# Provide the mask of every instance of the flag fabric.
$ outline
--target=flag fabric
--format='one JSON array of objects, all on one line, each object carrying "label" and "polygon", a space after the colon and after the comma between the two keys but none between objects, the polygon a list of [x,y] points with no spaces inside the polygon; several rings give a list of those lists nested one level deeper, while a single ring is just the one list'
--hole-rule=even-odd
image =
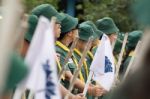
[{"label": "flag fabric", "polygon": [[96,52],[92,63],[90,68],[90,72],[93,72],[94,73],[93,77],[93,81],[94,80],[99,84],[106,90],[109,91],[114,81],[115,73],[114,58],[112,53],[112,49],[111,46],[110,41],[107,35],[103,34],[103,36],[101,40],[101,42],[98,47]]},{"label": "flag fabric", "polygon": [[14,98],[15,99],[20,99],[20,95],[24,89],[29,89],[34,95],[34,99],[61,99],[60,92],[59,93],[58,79],[56,67],[55,58],[55,53],[53,29],[53,25],[52,21],[50,24],[49,20],[44,17],[40,17],[37,28],[33,37],[29,50],[25,59],[25,62],[29,65],[30,71],[29,75],[28,76],[24,82],[23,81],[21,85],[19,85],[15,93]]}]

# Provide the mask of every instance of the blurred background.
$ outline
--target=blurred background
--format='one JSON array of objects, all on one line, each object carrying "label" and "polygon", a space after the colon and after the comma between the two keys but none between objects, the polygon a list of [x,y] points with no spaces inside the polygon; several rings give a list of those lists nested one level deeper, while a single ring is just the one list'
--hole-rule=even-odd
[{"label": "blurred background", "polygon": [[128,7],[136,1],[134,0],[24,0],[24,3],[26,8],[26,12],[29,13],[30,13],[31,9],[40,4],[47,3],[49,3],[56,7],[56,8],[58,11],[67,13],[71,15],[79,18],[80,22],[87,20],[91,20],[95,22],[95,20],[108,16],[114,19],[115,22],[121,31],[122,32],[126,32],[134,30],[138,28],[141,28],[139,24],[137,24],[134,17],[132,15],[131,17],[130,7]]}]

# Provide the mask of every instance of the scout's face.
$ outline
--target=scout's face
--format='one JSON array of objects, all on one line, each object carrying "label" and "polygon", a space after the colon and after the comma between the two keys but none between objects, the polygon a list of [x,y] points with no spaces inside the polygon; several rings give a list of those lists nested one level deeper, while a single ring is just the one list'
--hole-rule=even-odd
[{"label": "scout's face", "polygon": [[91,47],[98,46],[99,42],[99,39],[94,39],[96,40],[93,40],[92,45],[93,46]]},{"label": "scout's face", "polygon": [[61,29],[61,25],[58,23],[57,22],[54,26],[55,37],[58,38],[60,37]]},{"label": "scout's face", "polygon": [[73,41],[78,35],[78,29],[74,29],[72,30],[69,32],[68,32],[66,36],[70,38],[71,42],[73,42]]},{"label": "scout's face", "polygon": [[74,40],[78,35],[78,29],[73,29],[72,32],[72,40]]},{"label": "scout's face", "polygon": [[117,35],[118,34],[115,33],[111,34],[108,36],[110,40],[111,44],[112,44],[116,41],[117,37]]},{"label": "scout's face", "polygon": [[21,52],[22,57],[25,57],[29,47],[29,42],[25,40],[24,39],[23,46]]},{"label": "scout's face", "polygon": [[79,38],[78,44],[77,42],[78,50],[81,52],[83,52],[85,47],[86,47],[87,41],[81,40]]}]

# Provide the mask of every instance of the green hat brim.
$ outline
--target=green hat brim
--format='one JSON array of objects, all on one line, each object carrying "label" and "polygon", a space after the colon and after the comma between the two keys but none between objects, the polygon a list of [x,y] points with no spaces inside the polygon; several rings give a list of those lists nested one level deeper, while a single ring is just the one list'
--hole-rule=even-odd
[{"label": "green hat brim", "polygon": [[119,30],[115,23],[114,22],[112,18],[108,17],[105,17],[96,21],[96,25],[98,29],[108,35],[115,34],[113,33],[118,34]]},{"label": "green hat brim", "polygon": [[[67,27],[63,29],[62,28],[62,33],[66,33],[70,31],[75,28],[76,28],[76,27],[78,24],[78,19],[76,18],[74,18],[73,22],[69,22],[71,23],[67,26],[69,27]],[[61,24],[63,25],[63,23]],[[64,26],[62,26],[62,27],[63,27]]]},{"label": "green hat brim", "polygon": [[89,39],[90,38],[80,37],[79,39],[84,41],[88,41]]},{"label": "green hat brim", "polygon": [[63,19],[66,18],[64,16],[59,13],[55,16],[56,18],[56,22],[61,24]]},{"label": "green hat brim", "polygon": [[25,37],[24,37],[27,41],[31,42],[33,36],[37,25],[38,23],[38,17],[35,15],[30,15],[28,21],[28,29],[26,33],[25,32]]},{"label": "green hat brim", "polygon": [[106,34],[109,35],[114,34],[118,34],[119,30],[120,29],[115,28],[114,29],[104,30],[102,31]]}]

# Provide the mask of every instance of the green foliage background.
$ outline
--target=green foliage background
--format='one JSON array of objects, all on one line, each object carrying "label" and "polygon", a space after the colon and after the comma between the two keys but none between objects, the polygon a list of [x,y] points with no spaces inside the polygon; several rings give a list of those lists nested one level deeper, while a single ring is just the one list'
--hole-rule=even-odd
[{"label": "green foliage background", "polygon": [[51,4],[57,8],[57,6],[58,0],[23,0],[26,10],[26,12],[30,12],[35,6],[45,3],[47,3]]},{"label": "green foliage background", "polygon": [[[133,0],[90,0],[94,2],[90,2],[89,0],[84,0],[84,15],[80,16],[81,17],[85,20],[92,20],[94,22],[98,19],[102,18],[106,16],[112,17],[117,25],[119,27],[120,31],[124,32],[133,31],[131,30],[137,29],[137,23],[135,22],[133,17],[131,16],[132,14],[130,10],[130,6],[133,2]],[[57,10],[58,8],[57,3],[58,5],[58,0],[24,0],[24,3],[26,7],[26,12],[30,12],[31,9],[40,4],[45,3],[49,3],[56,7]]]}]

